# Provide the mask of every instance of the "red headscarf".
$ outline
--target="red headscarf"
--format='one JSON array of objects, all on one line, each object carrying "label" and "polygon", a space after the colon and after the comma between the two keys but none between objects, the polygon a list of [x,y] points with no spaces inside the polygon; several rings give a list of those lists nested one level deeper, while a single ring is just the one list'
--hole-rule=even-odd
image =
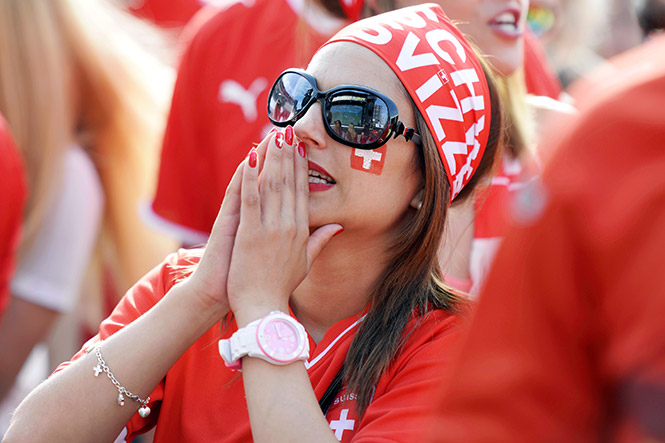
[{"label": "red headscarf", "polygon": [[482,158],[488,138],[491,111],[488,85],[480,62],[469,44],[458,29],[453,25],[438,4],[424,4],[393,11],[362,20],[345,27],[324,45],[340,41],[353,42],[372,50],[388,64],[399,78],[423,116],[435,141],[451,186],[451,202],[471,179]]}]

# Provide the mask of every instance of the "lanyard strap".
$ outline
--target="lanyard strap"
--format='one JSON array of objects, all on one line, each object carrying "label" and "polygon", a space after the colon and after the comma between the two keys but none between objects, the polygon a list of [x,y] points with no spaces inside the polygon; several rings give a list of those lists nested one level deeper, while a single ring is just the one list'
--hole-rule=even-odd
[{"label": "lanyard strap", "polygon": [[329,408],[332,404],[338,392],[340,391],[342,383],[342,377],[344,366],[343,363],[336,375],[319,401],[319,404],[324,416],[327,414]]}]

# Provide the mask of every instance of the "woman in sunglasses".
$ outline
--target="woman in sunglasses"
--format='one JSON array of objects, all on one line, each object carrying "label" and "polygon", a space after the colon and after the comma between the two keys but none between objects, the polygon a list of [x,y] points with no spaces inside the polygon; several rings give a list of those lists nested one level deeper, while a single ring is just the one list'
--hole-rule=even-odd
[{"label": "woman in sunglasses", "polygon": [[[463,308],[455,294],[442,284],[437,264],[437,252],[450,200],[468,196],[477,181],[491,166],[501,140],[501,111],[492,82],[473,50],[437,5],[423,5],[388,13],[351,25],[332,38],[314,57],[306,71],[290,69],[278,77],[269,95],[268,114],[280,128],[252,150],[234,175],[205,251],[182,251],[170,257],[129,291],[98,333],[74,358],[29,397],[18,410],[7,441],[47,438],[51,440],[113,440],[119,433],[125,442],[156,424],[155,441],[416,441],[426,426],[431,400],[428,394],[440,384],[457,332],[457,311]],[[369,138],[352,142],[335,132],[335,121],[370,129]],[[31,426],[37,416],[41,426]],[[284,112],[273,112],[278,103]]]}]

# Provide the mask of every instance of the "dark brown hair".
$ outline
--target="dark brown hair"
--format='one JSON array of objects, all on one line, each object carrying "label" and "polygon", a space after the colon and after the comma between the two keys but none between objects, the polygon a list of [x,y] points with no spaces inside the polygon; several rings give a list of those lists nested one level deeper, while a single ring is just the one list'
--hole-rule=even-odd
[{"label": "dark brown hair", "polygon": [[309,0],[315,3],[317,3],[333,16],[340,18],[346,18],[343,10],[340,4],[340,0]]},{"label": "dark brown hair", "polygon": [[[381,376],[395,359],[409,336],[406,326],[414,314],[418,319],[434,309],[442,309],[455,314],[465,302],[443,283],[439,269],[437,253],[439,249],[449,204],[450,186],[435,143],[422,115],[413,103],[418,131],[423,137],[423,149],[415,150],[424,180],[422,206],[406,225],[392,247],[388,264],[378,279],[370,299],[370,308],[353,341],[345,360],[343,378],[349,390],[357,395],[357,407],[359,414],[363,414],[369,404],[373,389]],[[483,62],[484,71],[488,81],[491,105],[491,121],[487,145],[480,164],[474,176],[456,199],[463,199],[469,196],[478,182],[493,169],[494,163],[503,142],[503,112],[497,89],[490,71]]]}]

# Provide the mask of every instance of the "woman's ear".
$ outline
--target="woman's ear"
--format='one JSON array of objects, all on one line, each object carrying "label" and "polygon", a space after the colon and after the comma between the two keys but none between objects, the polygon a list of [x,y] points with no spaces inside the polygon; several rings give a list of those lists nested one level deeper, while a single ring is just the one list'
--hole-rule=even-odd
[{"label": "woman's ear", "polygon": [[424,187],[423,189],[422,186],[413,198],[410,203],[410,206],[414,209],[419,211],[422,206],[423,202],[422,199],[424,191]]}]

